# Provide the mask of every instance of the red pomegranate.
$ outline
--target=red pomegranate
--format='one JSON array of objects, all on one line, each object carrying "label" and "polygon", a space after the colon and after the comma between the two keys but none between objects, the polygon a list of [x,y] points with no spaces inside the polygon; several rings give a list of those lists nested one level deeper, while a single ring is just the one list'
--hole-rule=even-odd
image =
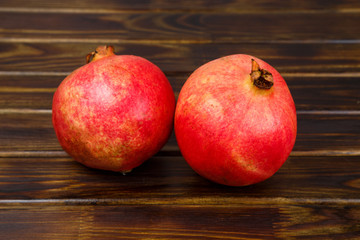
[{"label": "red pomegranate", "polygon": [[88,56],[88,63],[74,71],[61,82],[53,97],[52,116],[53,125],[58,139],[64,150],[77,161],[91,168],[123,172],[128,172],[141,164],[160,150],[168,139],[172,130],[175,105],[175,98],[171,85],[161,70],[152,63],[141,57],[129,55],[115,55],[112,47],[101,46]]},{"label": "red pomegranate", "polygon": [[177,141],[183,157],[198,174],[208,179],[221,184],[233,186],[243,186],[257,183],[271,177],[283,164],[291,152],[295,142],[297,129],[296,111],[293,99],[285,81],[275,69],[264,61],[252,56],[241,54],[237,54],[220,58],[207,63],[197,69],[187,80],[180,92],[175,113],[175,132]]}]

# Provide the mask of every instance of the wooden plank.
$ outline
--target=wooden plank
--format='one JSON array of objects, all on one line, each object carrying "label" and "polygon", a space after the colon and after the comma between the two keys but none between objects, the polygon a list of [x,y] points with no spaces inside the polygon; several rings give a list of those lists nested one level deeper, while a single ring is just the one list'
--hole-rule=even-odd
[{"label": "wooden plank", "polygon": [[[304,73],[360,73],[360,43],[347,44],[341,43],[326,44],[322,43],[248,43],[226,44],[192,44],[160,43],[151,41],[147,43],[116,43],[114,44],[116,54],[131,55],[136,55],[144,57],[160,67],[165,73],[173,75],[177,73],[187,74],[192,72],[201,65],[207,62],[223,56],[234,54],[249,54],[260,58],[272,65],[281,73],[297,73],[301,78]],[[86,63],[86,55],[94,50],[98,45],[111,44],[111,41],[89,43],[83,42],[74,43],[68,42],[61,43],[57,42],[49,43],[42,43],[36,40],[30,43],[24,42],[0,42],[2,51],[0,61],[0,75],[19,74],[35,74],[44,75],[49,74],[56,75],[65,75]]]},{"label": "wooden plank", "polygon": [[66,73],[58,74],[52,74],[42,75],[41,73],[29,74],[23,73],[19,75],[15,73],[11,73],[3,74],[0,73],[0,109],[8,108],[13,109],[51,109],[52,105],[52,101],[53,95],[56,89],[62,80],[66,77]]},{"label": "wooden plank", "polygon": [[32,150],[36,151],[41,150],[59,150],[60,148],[55,135],[52,125],[51,116],[51,112],[28,112],[21,110],[17,114],[11,113],[1,113],[0,122],[0,134],[1,150],[12,150],[16,151],[27,150]]},{"label": "wooden plank", "polygon": [[[359,74],[355,73],[349,73],[309,74],[305,73],[293,74],[284,73],[283,75],[293,96],[298,111],[311,110],[340,110],[345,111],[360,110],[360,100],[359,93],[360,91]],[[10,108],[15,109],[51,109],[53,94],[60,83],[66,77],[66,73],[60,74],[37,75],[35,72],[33,75],[17,75],[12,73],[0,75],[0,109]],[[165,72],[173,88],[175,96],[177,97],[185,81],[191,73],[177,73]]]},{"label": "wooden plank", "polygon": [[249,204],[241,206],[184,206],[180,205],[154,206],[144,205],[126,206],[43,206],[12,206],[0,207],[0,235],[2,239],[34,239],[38,240],[45,239],[125,239],[290,239],[294,238],[323,239],[358,239],[360,228],[358,224],[360,208],[358,205],[334,206],[319,206],[306,204],[300,205],[266,205],[258,206]]},{"label": "wooden plank", "polygon": [[194,172],[182,157],[173,157],[153,157],[126,175],[118,173],[87,168],[68,157],[54,157],[0,158],[1,167],[0,176],[0,204],[17,200],[21,203],[26,203],[26,200],[36,200],[45,204],[52,201],[63,204],[102,204],[106,205],[139,204],[161,205],[166,204],[224,205],[253,203],[258,204],[296,204],[300,203],[323,204],[346,204],[355,203],[359,204],[360,188],[360,171],[359,156],[315,156],[291,156],[276,174],[263,182],[247,187],[229,187],[213,183],[201,177]]},{"label": "wooden plank", "polygon": [[36,11],[43,9],[49,11],[53,9],[57,11],[65,10],[80,11],[89,10],[96,11],[150,11],[154,12],[159,11],[216,11],[260,12],[299,11],[315,11],[352,10],[356,10],[360,8],[359,2],[355,0],[344,0],[335,2],[323,1],[300,1],[270,2],[266,0],[254,1],[249,0],[237,1],[232,0],[218,1],[214,1],[209,4],[205,1],[201,0],[186,0],[171,2],[164,0],[144,0],[140,1],[124,0],[120,1],[108,0],[98,1],[90,0],[76,1],[64,0],[60,2],[41,0],[34,0],[30,2],[25,0],[13,0],[11,1],[5,1],[0,3],[0,8],[7,9],[11,8],[18,11],[31,10]]},{"label": "wooden plank", "polygon": [[[324,151],[334,152],[339,151],[355,151],[360,148],[360,140],[358,137],[360,133],[360,116],[358,112],[350,112],[350,115],[345,112],[328,112],[301,112],[298,116],[298,133],[296,142],[293,151],[299,152]],[[8,152],[19,151],[19,155],[23,151],[61,151],[61,148],[56,138],[51,121],[51,110],[45,110],[41,111],[21,109],[17,110],[5,109],[0,112],[0,152]],[[168,153],[173,152],[179,152],[174,133],[162,150]]]},{"label": "wooden plank", "polygon": [[7,89],[6,87],[6,92],[1,92],[3,89],[0,88],[0,104],[1,108],[15,108],[22,109],[26,108],[45,109],[51,109],[52,101],[53,94],[55,90],[43,89],[19,89],[23,91],[19,91],[18,89]]},{"label": "wooden plank", "polygon": [[[126,40],[173,42],[179,43],[184,42],[224,42],[228,43],[239,42],[259,42],[264,43],[274,41],[290,41],[295,42],[312,40],[320,42],[327,41],[358,41],[359,39],[356,23],[360,22],[360,16],[358,12],[336,11],[311,13],[305,12],[263,14],[255,12],[250,14],[213,12],[203,13],[184,12],[176,13],[171,12],[109,13],[86,13],[82,14],[76,13],[36,12],[10,12],[5,11],[1,13],[0,30],[0,39],[11,41],[18,39],[28,39],[32,41],[36,39],[51,41],[62,39],[73,39],[84,42],[91,41]],[[343,26],[354,26],[354,28],[348,28]]]},{"label": "wooden plank", "polygon": [[282,75],[285,79],[292,94],[296,107],[298,111],[315,110],[344,110],[342,111],[360,110],[360,87],[359,76],[356,74],[310,74],[302,73],[294,75],[286,73]]},{"label": "wooden plank", "polygon": [[358,129],[360,129],[359,115],[355,114],[354,115],[348,114],[334,114],[330,115],[324,114],[306,114],[298,114],[298,131],[297,142],[294,147],[294,151],[303,151],[330,150],[338,150],[353,149],[351,150],[359,149],[360,144],[359,133]]}]

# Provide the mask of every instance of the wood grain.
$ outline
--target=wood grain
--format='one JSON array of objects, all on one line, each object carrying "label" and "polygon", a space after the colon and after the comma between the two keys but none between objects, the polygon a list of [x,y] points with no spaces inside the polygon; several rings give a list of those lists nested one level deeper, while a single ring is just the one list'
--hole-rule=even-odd
[{"label": "wood grain", "polygon": [[358,199],[360,186],[360,171],[359,156],[312,156],[291,156],[277,173],[266,181],[247,187],[228,187],[213,183],[199,176],[193,171],[182,157],[165,157],[152,158],[125,176],[119,173],[91,169],[84,166],[67,157],[0,158],[1,167],[0,174],[0,204],[20,200],[25,205],[34,200],[63,203],[86,204],[88,201],[101,204],[152,204],[156,205],[171,204],[221,205],[244,204],[251,202],[255,204],[292,204],[301,203],[324,204],[343,204],[360,203]]},{"label": "wood grain", "polygon": [[300,205],[265,205],[255,206],[251,204],[246,205],[230,206],[167,205],[163,206],[149,205],[121,206],[47,206],[33,205],[20,207],[16,206],[9,206],[0,209],[0,228],[7,230],[1,232],[0,237],[8,239],[100,239],[232,239],[288,239],[297,238],[320,239],[358,239],[360,231],[359,225],[355,223],[359,220],[359,206],[324,206],[320,208],[315,205],[306,204]]},{"label": "wood grain", "polygon": [[261,0],[255,1],[249,0],[237,1],[233,0],[217,1],[212,1],[211,4],[203,0],[185,0],[173,2],[162,0],[144,0],[140,1],[124,0],[120,1],[108,0],[98,1],[90,0],[76,1],[64,0],[61,2],[41,0],[34,0],[30,2],[25,0],[13,0],[11,1],[4,1],[0,3],[0,9],[18,11],[38,11],[42,9],[47,12],[55,11],[56,12],[61,12],[65,10],[70,11],[78,11],[83,12],[90,11],[97,12],[102,11],[111,12],[134,11],[149,11],[153,12],[160,11],[185,11],[189,12],[196,11],[239,12],[262,12],[266,13],[271,12],[313,11],[355,11],[359,9],[360,5],[358,1],[354,0],[331,1],[331,2],[323,0],[319,1],[288,1],[284,2],[276,1],[270,2],[266,0]]},{"label": "wood grain", "polygon": [[[337,113],[333,114],[324,112],[320,114],[308,112],[304,112],[298,115],[298,134],[293,151],[299,152],[324,151],[346,151],[351,152],[360,148],[360,140],[358,136],[360,133],[360,116],[357,111],[355,114]],[[57,140],[53,129],[50,110],[39,111],[27,110],[22,109],[18,110],[6,110],[0,111],[0,140],[2,143],[0,146],[0,152],[9,152],[19,151],[20,156],[22,151],[61,151],[61,148]],[[172,155],[179,151],[174,134],[173,134],[163,149],[168,154]]]},{"label": "wood grain", "polygon": [[164,43],[171,42],[179,43],[184,42],[197,42],[202,43],[213,42],[217,43],[246,42],[258,42],[265,43],[271,41],[286,41],[295,42],[312,40],[318,42],[338,42],[359,40],[355,24],[354,28],[344,27],[360,21],[360,16],[357,12],[345,11],[316,12],[316,14],[310,12],[274,13],[268,12],[267,14],[259,13],[244,14],[228,12],[224,13],[218,12],[199,13],[185,12],[174,12],[108,13],[82,13],[10,12],[3,11],[1,15],[0,30],[0,39],[11,41],[15,38],[22,39],[39,39],[51,41],[55,39],[65,39],[69,41],[76,39],[82,42],[102,40],[108,41],[112,39],[119,40],[138,40],[148,42],[160,41]]},{"label": "wood grain", "polygon": [[[115,43],[114,45],[116,54],[128,54],[141,56],[151,61],[168,74],[180,73],[187,74],[192,72],[201,65],[207,62],[223,56],[234,54],[249,54],[260,58],[271,64],[281,73],[296,73],[300,77],[304,74],[327,73],[347,73],[351,76],[358,77],[360,62],[360,43],[348,44],[335,43],[331,44],[307,43],[271,43],[267,43],[207,44],[179,44],[173,43],[169,44],[155,43]],[[113,44],[109,41],[88,43],[43,43],[31,40],[31,43],[18,42],[20,43],[6,42],[1,43],[1,38],[0,43],[1,50],[0,57],[0,73],[9,75],[9,73],[16,74],[59,74],[66,74],[85,64],[85,58],[87,54],[95,50],[98,45]]]},{"label": "wood grain", "polygon": [[[189,0],[175,1],[155,0],[125,1],[105,0],[50,1],[40,0],[0,1],[0,239],[243,239],[359,239],[360,233],[360,93],[360,40],[359,36],[360,2],[356,0],[328,1],[307,1],[229,0],[221,1]],[[160,152],[127,175],[88,168],[76,162],[62,150],[56,138],[51,121],[51,107],[52,95],[63,78],[76,68],[85,63],[85,56],[99,45],[113,44],[117,53],[143,56],[159,66],[168,77],[176,97],[189,74],[203,64],[218,57],[238,53],[245,53],[259,57],[271,64],[284,76],[293,95],[298,112],[298,137],[293,151],[283,167],[270,179],[252,186],[236,188],[215,184],[197,175],[189,166],[181,155],[174,134]]]},{"label": "wood grain", "polygon": [[[348,74],[339,73],[319,74],[298,74],[284,73],[283,75],[288,85],[293,97],[298,111],[315,110],[329,110],[356,111],[360,110],[360,86],[358,83],[359,75],[354,73]],[[43,74],[31,73],[30,74],[0,73],[0,109],[10,108],[13,109],[51,109],[53,94],[58,86],[65,77],[67,73],[47,73]],[[191,73],[181,73],[165,72],[173,88],[174,93],[177,98],[183,84]]]}]

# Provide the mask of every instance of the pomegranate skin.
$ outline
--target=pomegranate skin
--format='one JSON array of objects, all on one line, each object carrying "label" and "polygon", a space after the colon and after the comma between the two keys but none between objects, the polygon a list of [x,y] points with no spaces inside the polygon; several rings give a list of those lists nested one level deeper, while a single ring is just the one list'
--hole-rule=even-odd
[{"label": "pomegranate skin", "polygon": [[95,56],[93,61],[77,69],[64,79],[57,89],[53,97],[52,114],[52,120],[56,135],[63,149],[77,161],[89,167],[94,168],[122,172],[129,172],[159,151],[167,141],[173,128],[173,121],[175,106],[175,97],[171,86],[163,72],[152,63],[141,57],[129,55],[115,55],[110,50],[110,54]]},{"label": "pomegranate skin", "polygon": [[[275,174],[287,159],[293,148],[296,139],[297,125],[296,111],[294,102],[286,83],[279,73],[271,66],[265,62],[253,56],[242,54],[236,54],[217,59],[207,63],[197,69],[187,80],[181,90],[178,99],[175,114],[175,134],[181,153],[190,166],[200,175],[210,180],[220,184],[232,186],[244,186],[261,182]],[[255,86],[250,74],[252,73],[252,58],[261,68],[266,70],[272,74],[273,84],[270,89],[265,89]]]}]

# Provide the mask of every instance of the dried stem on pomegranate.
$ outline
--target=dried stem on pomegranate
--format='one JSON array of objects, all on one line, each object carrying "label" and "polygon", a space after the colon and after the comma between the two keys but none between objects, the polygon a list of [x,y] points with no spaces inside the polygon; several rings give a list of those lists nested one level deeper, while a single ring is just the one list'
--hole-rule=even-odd
[{"label": "dried stem on pomegranate", "polygon": [[261,89],[269,89],[273,86],[274,82],[273,83],[273,78],[272,74],[268,71],[264,69],[261,69],[258,64],[253,58],[252,60],[252,69],[250,75],[254,85]]},{"label": "dried stem on pomegranate", "polygon": [[96,50],[90,53],[86,56],[86,61],[87,63],[95,61],[101,59],[101,58],[114,55],[114,48],[111,46],[103,45],[105,46],[100,46],[96,48]]}]

